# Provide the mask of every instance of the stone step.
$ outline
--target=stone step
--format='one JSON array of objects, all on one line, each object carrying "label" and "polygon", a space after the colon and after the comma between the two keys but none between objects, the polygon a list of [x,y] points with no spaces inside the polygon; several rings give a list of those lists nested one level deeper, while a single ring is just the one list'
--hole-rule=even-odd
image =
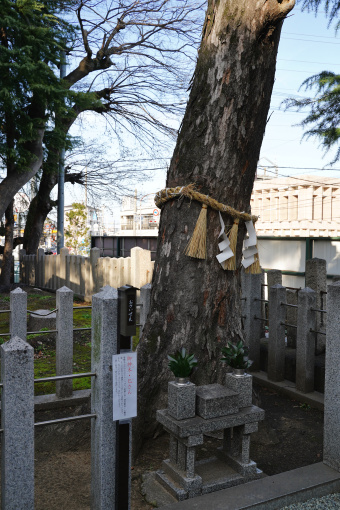
[{"label": "stone step", "polygon": [[202,496],[166,506],[166,510],[205,510],[209,509],[218,510],[278,510],[287,505],[306,501],[312,498],[318,498],[336,492],[340,492],[340,473],[322,463],[318,463],[261,479]]}]

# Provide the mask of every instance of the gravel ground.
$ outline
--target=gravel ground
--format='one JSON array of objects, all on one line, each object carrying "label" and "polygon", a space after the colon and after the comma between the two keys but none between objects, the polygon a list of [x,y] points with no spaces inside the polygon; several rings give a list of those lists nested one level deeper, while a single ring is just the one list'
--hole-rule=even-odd
[{"label": "gravel ground", "polygon": [[290,505],[284,507],[280,510],[335,510],[340,509],[340,494],[334,494],[332,495],[326,496],[318,499],[314,498],[304,503]]}]

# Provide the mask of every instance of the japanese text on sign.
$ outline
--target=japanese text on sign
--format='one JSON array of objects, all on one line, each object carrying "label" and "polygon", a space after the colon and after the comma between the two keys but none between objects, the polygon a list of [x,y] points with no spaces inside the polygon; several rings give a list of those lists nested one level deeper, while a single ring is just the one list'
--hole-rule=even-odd
[{"label": "japanese text on sign", "polygon": [[134,298],[130,297],[128,299],[128,312],[127,316],[128,320],[128,325],[134,325],[135,323],[135,313]]},{"label": "japanese text on sign", "polygon": [[123,420],[137,416],[137,353],[130,353],[114,354],[112,358],[113,384],[113,420]]}]

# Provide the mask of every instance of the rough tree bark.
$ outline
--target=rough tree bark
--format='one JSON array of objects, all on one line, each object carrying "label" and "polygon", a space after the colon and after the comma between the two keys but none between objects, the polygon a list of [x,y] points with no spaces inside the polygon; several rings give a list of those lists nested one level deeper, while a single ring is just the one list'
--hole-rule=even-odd
[{"label": "rough tree bark", "polygon": [[0,286],[8,289],[10,285],[10,281],[12,262],[13,239],[14,223],[14,215],[13,210],[14,200],[12,200],[6,209],[5,214],[5,242],[3,254],[3,258],[1,266],[0,279]]},{"label": "rough tree bark", "polygon": [[[58,182],[58,175],[57,171],[53,171],[53,167],[48,171],[44,171],[42,176],[37,194],[31,201],[26,221],[23,243],[23,247],[26,251],[27,254],[36,254],[42,233],[45,220],[52,209],[58,202],[51,199],[51,192]],[[83,184],[84,180],[84,174],[81,172],[75,172],[71,173],[65,172],[65,182]]]},{"label": "rough tree bark", "polygon": [[[167,177],[167,188],[196,182],[202,192],[240,211],[249,212],[250,198],[266,122],[274,79],[278,44],[283,20],[294,6],[296,0],[209,0],[196,69],[193,78],[189,100]],[[167,202],[162,210],[156,261],[152,285],[151,309],[139,347],[139,422],[134,429],[136,450],[142,437],[155,433],[155,410],[166,407],[167,382],[171,377],[166,356],[183,345],[198,358],[198,367],[192,378],[194,382],[201,384],[221,382],[224,369],[219,349],[229,340],[234,341],[242,337],[240,310],[240,268],[233,272],[223,270],[215,257],[219,253],[217,242],[220,226],[218,213],[208,208],[207,260],[191,259],[183,254],[193,231],[202,205],[185,199]],[[240,224],[237,251],[239,268],[245,226]],[[231,217],[224,216],[225,225],[232,224]]]}]

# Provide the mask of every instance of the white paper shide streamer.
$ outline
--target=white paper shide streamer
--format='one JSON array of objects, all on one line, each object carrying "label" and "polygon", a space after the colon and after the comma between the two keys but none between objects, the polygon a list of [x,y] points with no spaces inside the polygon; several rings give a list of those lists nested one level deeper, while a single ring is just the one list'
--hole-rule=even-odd
[{"label": "white paper shide streamer", "polygon": [[257,244],[256,232],[252,221],[245,222],[249,238],[244,241],[243,246],[243,252],[242,250],[243,257],[242,264],[245,269],[252,265],[255,260],[254,255],[258,252],[256,244]]},{"label": "white paper shide streamer", "polygon": [[218,238],[222,238],[222,240],[218,245],[221,252],[221,253],[216,256],[217,260],[221,264],[223,269],[225,269],[224,265],[225,261],[234,256],[233,252],[230,248],[230,242],[226,234],[225,233],[225,225],[222,217],[220,211],[219,214],[220,222],[221,226],[221,230],[219,235]]}]

